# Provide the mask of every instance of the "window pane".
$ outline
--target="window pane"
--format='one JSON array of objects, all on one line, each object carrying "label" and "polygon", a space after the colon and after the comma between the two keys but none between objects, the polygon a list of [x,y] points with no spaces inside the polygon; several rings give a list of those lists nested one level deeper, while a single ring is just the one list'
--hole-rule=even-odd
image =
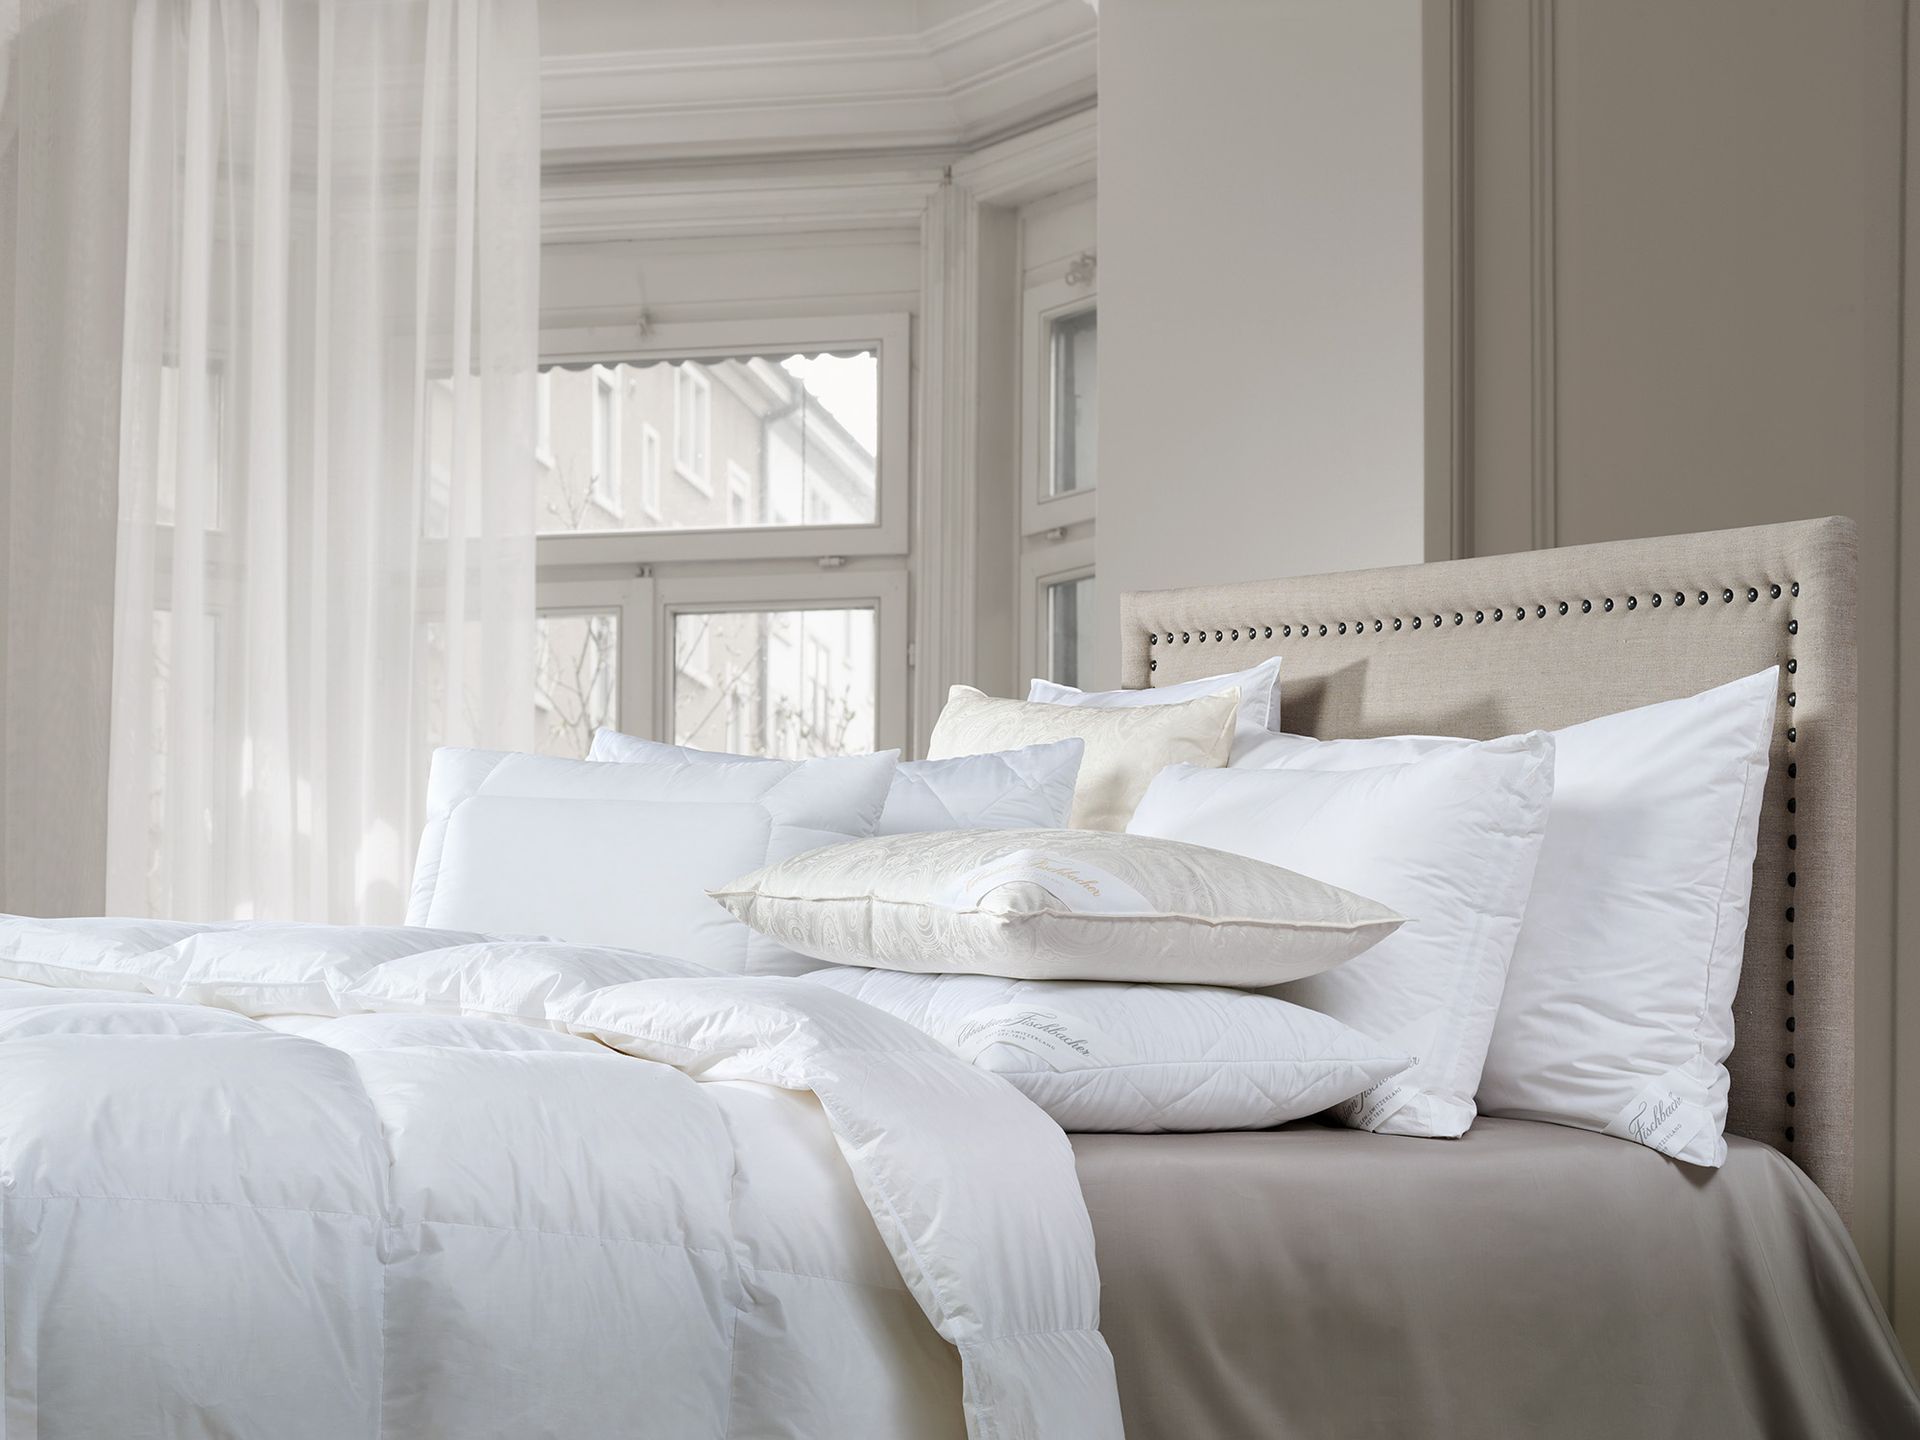
[{"label": "window pane", "polygon": [[1046,592],[1048,634],[1047,675],[1054,682],[1078,687],[1091,667],[1091,651],[1094,577],[1090,575],[1047,585]]},{"label": "window pane", "polygon": [[870,752],[875,746],[875,612],[871,609],[812,609],[808,610],[678,613],[674,621],[674,742],[699,748],[794,759]]},{"label": "window pane", "polygon": [[540,472],[540,529],[548,533],[876,523],[876,465],[879,369],[876,351],[845,354],[773,355],[543,369],[547,418]]},{"label": "window pane", "polygon": [[618,681],[619,613],[611,611],[546,611],[539,612],[536,633],[536,674],[535,697],[536,747],[540,753],[573,758],[585,758],[596,727],[618,728]]},{"label": "window pane", "polygon": [[1057,495],[1093,488],[1096,480],[1097,382],[1096,311],[1090,309],[1051,322],[1050,342],[1053,391],[1052,408],[1053,450],[1050,477],[1050,493]]}]

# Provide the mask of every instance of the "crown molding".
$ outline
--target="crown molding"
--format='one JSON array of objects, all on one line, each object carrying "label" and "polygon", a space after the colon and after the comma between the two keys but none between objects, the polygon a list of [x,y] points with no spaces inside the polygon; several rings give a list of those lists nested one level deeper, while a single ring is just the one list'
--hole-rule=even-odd
[{"label": "crown molding", "polygon": [[1078,0],[990,0],[954,19],[916,34],[550,55],[542,59],[543,152],[552,165],[849,151],[970,149],[999,135],[1092,102],[1096,87],[1096,16]]},{"label": "crown molding", "polygon": [[761,166],[722,167],[695,173],[661,173],[617,167],[604,172],[574,171],[546,177],[542,187],[542,230],[545,243],[729,235],[767,235],[831,231],[918,230],[928,201],[945,176],[944,162],[877,162],[859,169],[791,170]]}]

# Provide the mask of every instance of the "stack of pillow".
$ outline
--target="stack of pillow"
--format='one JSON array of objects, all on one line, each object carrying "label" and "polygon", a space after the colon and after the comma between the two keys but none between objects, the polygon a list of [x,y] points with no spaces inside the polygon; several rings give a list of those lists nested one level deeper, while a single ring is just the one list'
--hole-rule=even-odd
[{"label": "stack of pillow", "polygon": [[1204,1130],[1269,1126],[1325,1110],[1359,1130],[1458,1137],[1480,1113],[1549,1120],[1624,1136],[1704,1166],[1725,1159],[1726,1066],[1778,674],[1770,670],[1696,696],[1567,727],[1486,741],[1421,736],[1323,742],[1279,732],[1278,657],[1246,671],[1152,691],[1088,693],[1038,682],[1025,702],[955,686],[924,761],[900,763],[896,754],[792,762],[717,755],[601,731],[586,762],[460,750],[437,756],[409,923],[653,950],[737,974],[802,974],[915,1023],[1019,1087],[1069,1129]]}]

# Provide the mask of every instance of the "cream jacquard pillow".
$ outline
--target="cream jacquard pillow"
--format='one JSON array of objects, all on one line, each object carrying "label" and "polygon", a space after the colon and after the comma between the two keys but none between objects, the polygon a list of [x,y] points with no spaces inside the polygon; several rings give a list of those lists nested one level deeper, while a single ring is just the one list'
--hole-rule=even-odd
[{"label": "cream jacquard pillow", "polygon": [[1259,987],[1312,975],[1341,964],[1398,929],[1403,917],[1374,901],[1278,866],[1179,841],[1083,830],[1023,829],[894,835],[824,847],[775,863],[709,894],[738,919],[779,944],[812,958],[847,965],[921,973],[969,973],[1038,980],[1069,979]]},{"label": "cream jacquard pillow", "polygon": [[1165,766],[1178,763],[1217,768],[1228,761],[1241,694],[1236,688],[1183,703],[1124,709],[1100,709],[993,698],[970,686],[955,685],[931,735],[929,760],[987,753],[1075,737],[1085,740],[1085,751],[1076,783],[1070,826],[1083,829],[1123,830],[1149,784]]}]

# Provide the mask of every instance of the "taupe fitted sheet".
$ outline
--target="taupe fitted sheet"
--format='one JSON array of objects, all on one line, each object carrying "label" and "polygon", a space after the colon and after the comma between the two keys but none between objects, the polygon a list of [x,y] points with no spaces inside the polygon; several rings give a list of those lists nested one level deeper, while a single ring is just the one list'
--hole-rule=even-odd
[{"label": "taupe fitted sheet", "polygon": [[1481,1119],[1459,1142],[1378,1136],[1311,1123],[1258,1133],[1073,1136],[1103,1274],[1102,1329],[1115,1355],[1129,1440],[1288,1440],[1618,1437],[1862,1437],[1920,1437],[1920,1397],[1834,1208],[1803,1173],[1771,1147],[1732,1136],[1726,1167],[1703,1172],[1613,1137],[1531,1122]]}]

